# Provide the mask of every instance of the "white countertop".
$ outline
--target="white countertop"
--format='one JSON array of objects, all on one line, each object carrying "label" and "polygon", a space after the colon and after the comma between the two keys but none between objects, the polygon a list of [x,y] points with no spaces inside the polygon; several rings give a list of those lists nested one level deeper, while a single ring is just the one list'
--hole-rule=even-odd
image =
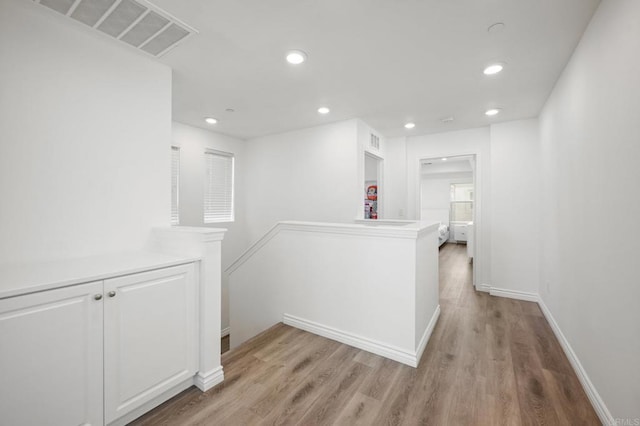
[{"label": "white countertop", "polygon": [[149,270],[178,265],[200,260],[198,257],[179,256],[153,252],[139,251],[104,255],[47,262],[19,263],[0,265],[0,299],[46,290],[101,280],[108,278],[130,274]]}]

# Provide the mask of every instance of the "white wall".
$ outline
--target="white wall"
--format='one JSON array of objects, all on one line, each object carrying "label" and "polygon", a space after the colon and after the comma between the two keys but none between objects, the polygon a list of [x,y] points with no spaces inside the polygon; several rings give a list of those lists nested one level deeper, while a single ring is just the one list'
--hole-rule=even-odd
[{"label": "white wall", "polygon": [[442,220],[437,218],[424,217],[425,210],[432,209],[438,209],[449,210],[451,202],[451,185],[459,183],[473,183],[473,174],[470,172],[458,173],[456,177],[440,176],[436,175],[423,175],[421,181],[421,220]]},{"label": "white wall", "polygon": [[[222,244],[222,267],[223,271],[248,248],[248,238],[246,230],[245,185],[246,164],[245,151],[245,141],[180,123],[172,122],[172,145],[180,147],[180,182],[179,201],[180,225],[223,228],[227,229]],[[234,222],[229,222],[210,224],[205,224],[203,219],[204,207],[205,163],[204,153],[207,148],[234,154]],[[222,329],[229,327],[228,306],[228,277],[223,273],[222,282]]]},{"label": "white wall", "polygon": [[[359,211],[362,215],[362,190],[364,175],[364,154],[359,158],[357,146],[357,120],[349,120],[321,126],[253,139],[246,142],[246,173],[245,188],[248,238],[253,243],[279,221],[287,220],[352,223]],[[358,166],[362,163],[360,175]]]},{"label": "white wall", "polygon": [[547,235],[540,227],[539,191],[540,183],[540,165],[538,123],[538,119],[532,119],[491,125],[491,220],[492,226],[491,285],[498,288],[537,294],[540,280],[539,265],[539,235]]},{"label": "white wall", "polygon": [[20,0],[3,0],[0,4],[0,175],[1,214],[0,219],[0,262],[40,260],[141,248],[146,243],[151,227],[169,225],[170,201],[171,73],[168,68],[123,47],[47,10],[33,2]]},{"label": "white wall", "polygon": [[[414,366],[429,333],[429,324],[437,313],[438,303],[438,263],[436,226],[386,227],[303,224],[296,222],[280,224],[257,246],[230,269],[231,343],[234,347],[282,320],[284,314],[301,319],[290,324]],[[305,329],[310,322],[313,326]]]},{"label": "white wall", "polygon": [[640,202],[638,196],[628,197],[627,189],[640,181],[640,77],[640,2],[633,0],[610,0],[601,3],[573,56],[556,85],[540,117],[542,194],[541,214],[542,218],[542,281],[540,293],[614,418],[640,418],[640,370],[637,363],[640,350],[640,293],[638,266],[640,231]]},{"label": "white wall", "polygon": [[378,175],[378,162],[375,157],[372,157],[368,155],[365,155],[365,181],[377,181]]},{"label": "white wall", "polygon": [[[377,162],[370,157],[376,157],[380,163],[380,178],[377,183],[378,188],[377,191],[378,198],[377,209],[378,219],[386,219],[385,212],[386,185],[385,166],[385,160],[386,142],[384,137],[378,132],[362,120],[357,119],[357,160],[357,171],[359,178],[361,193],[356,212],[354,218],[364,219],[364,199],[362,195],[364,191],[364,182],[370,180],[376,180],[367,175],[367,163],[370,162],[375,165],[375,169],[377,173]],[[371,147],[371,135],[373,134],[379,137],[379,148]]]},{"label": "white wall", "polygon": [[407,214],[407,178],[406,137],[386,140],[385,151],[386,159],[384,163],[385,197],[383,201],[385,216],[386,219],[405,219]]}]

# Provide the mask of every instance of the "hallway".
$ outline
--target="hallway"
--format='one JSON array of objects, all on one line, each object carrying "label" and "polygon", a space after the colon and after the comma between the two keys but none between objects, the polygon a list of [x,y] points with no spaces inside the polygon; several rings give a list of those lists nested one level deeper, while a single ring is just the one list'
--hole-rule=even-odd
[{"label": "hallway", "polygon": [[327,425],[331,424],[394,425],[600,425],[598,419],[550,328],[536,304],[491,296],[473,291],[471,283],[471,271],[464,245],[446,244],[440,251],[440,302],[442,314],[417,369],[281,324],[275,326],[241,346],[222,355],[226,382],[205,393],[191,388],[134,422],[139,425],[251,425],[274,424]]}]

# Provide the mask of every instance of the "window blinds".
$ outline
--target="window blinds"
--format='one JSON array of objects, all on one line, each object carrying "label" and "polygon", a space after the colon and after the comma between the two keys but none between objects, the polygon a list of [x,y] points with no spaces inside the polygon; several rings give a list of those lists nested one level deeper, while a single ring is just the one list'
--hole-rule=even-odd
[{"label": "window blinds", "polygon": [[179,225],[179,186],[180,164],[180,149],[177,147],[172,147],[171,156],[171,216],[170,221],[171,225]]},{"label": "window blinds", "polygon": [[204,199],[204,223],[221,222],[228,222],[233,221],[233,178],[234,158],[232,154],[215,151],[205,151],[206,167],[206,177]]}]

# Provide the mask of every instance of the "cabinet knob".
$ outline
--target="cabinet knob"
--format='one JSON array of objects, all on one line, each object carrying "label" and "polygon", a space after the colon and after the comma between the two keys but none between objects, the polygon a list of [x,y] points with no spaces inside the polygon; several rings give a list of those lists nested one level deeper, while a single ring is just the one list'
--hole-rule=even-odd
[{"label": "cabinet knob", "polygon": [[115,291],[110,291],[109,293],[108,291],[108,296],[112,298],[113,297],[115,297],[116,293]]},{"label": "cabinet knob", "polygon": [[95,294],[94,297],[95,300],[101,300],[103,296],[101,295],[103,294]]}]

